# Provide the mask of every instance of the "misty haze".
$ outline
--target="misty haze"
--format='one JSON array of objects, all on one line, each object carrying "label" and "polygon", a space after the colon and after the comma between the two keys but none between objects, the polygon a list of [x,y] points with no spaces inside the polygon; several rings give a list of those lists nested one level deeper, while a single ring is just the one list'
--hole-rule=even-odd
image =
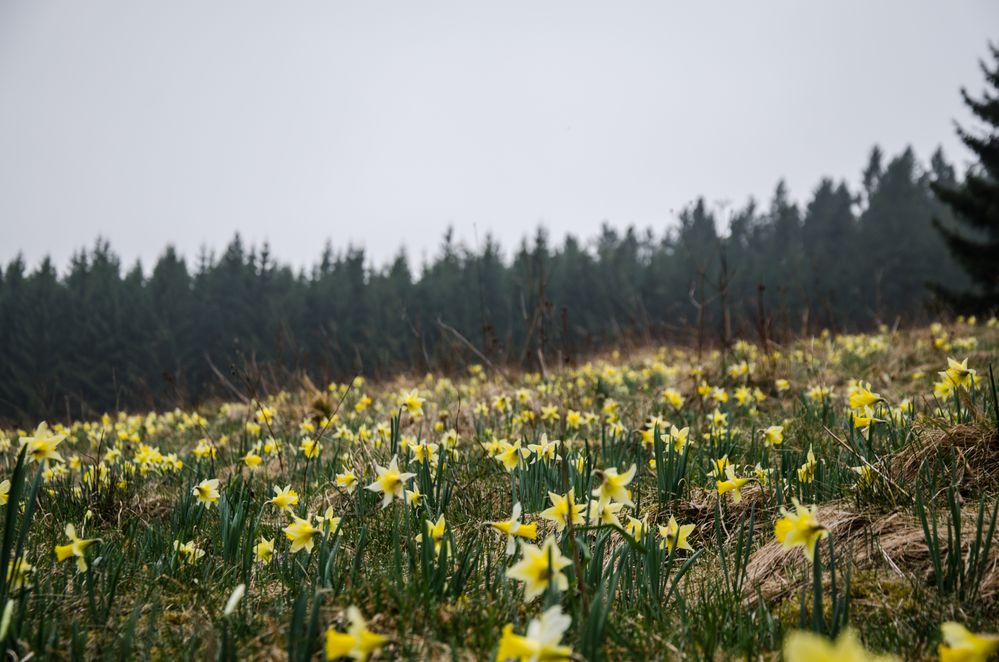
[{"label": "misty haze", "polygon": [[988,660],[999,650],[999,364],[999,6],[991,1],[676,3],[519,2],[65,2],[0,2],[0,567],[0,645],[10,659],[427,660]]}]

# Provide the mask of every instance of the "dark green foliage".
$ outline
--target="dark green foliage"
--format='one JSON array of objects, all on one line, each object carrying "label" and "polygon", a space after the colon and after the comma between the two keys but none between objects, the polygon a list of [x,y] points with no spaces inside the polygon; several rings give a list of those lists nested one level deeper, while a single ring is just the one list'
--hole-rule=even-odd
[{"label": "dark green foliage", "polygon": [[[87,418],[121,407],[135,410],[186,407],[212,397],[255,397],[308,376],[318,384],[362,374],[377,377],[405,371],[460,371],[469,363],[512,364],[537,371],[572,361],[603,345],[654,340],[728,342],[739,335],[784,340],[803,331],[865,329],[880,323],[924,320],[924,283],[934,279],[951,288],[966,285],[929,220],[947,213],[931,192],[931,181],[956,185],[952,169],[938,153],[925,173],[909,149],[887,163],[876,149],[865,171],[863,195],[853,195],[845,184],[824,180],[800,209],[780,183],[769,206],[748,205],[726,215],[728,234],[719,233],[720,215],[700,199],[679,214],[679,222],[663,232],[605,229],[588,244],[569,236],[557,247],[543,230],[521,244],[508,261],[492,236],[473,249],[460,244],[447,232],[437,256],[415,274],[403,252],[384,268],[373,268],[361,248],[336,252],[329,244],[307,274],[275,263],[267,246],[249,249],[237,235],[221,255],[201,253],[193,267],[169,247],[147,275],[138,264],[126,271],[105,240],[76,255],[63,275],[47,259],[32,272],[17,258],[0,273],[0,419],[27,425],[41,418]],[[980,187],[979,179],[969,179],[965,186]]]},{"label": "dark green foliage", "polygon": [[978,164],[969,172],[962,183],[942,178],[934,184],[934,190],[939,197],[954,213],[953,219],[937,219],[936,227],[944,238],[951,253],[973,282],[975,288],[964,292],[958,292],[941,283],[935,288],[944,299],[956,308],[972,312],[989,312],[999,307],[999,229],[999,48],[994,46],[990,48],[994,61],[991,69],[982,62],[982,70],[990,89],[983,92],[980,99],[974,99],[963,89],[962,94],[965,104],[984,125],[982,132],[958,128],[959,137],[978,159]]}]

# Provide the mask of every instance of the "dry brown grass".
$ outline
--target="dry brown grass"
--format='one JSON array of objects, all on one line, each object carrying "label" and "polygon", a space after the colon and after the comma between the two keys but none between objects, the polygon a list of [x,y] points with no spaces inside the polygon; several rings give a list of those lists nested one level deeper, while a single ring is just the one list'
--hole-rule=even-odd
[{"label": "dry brown grass", "polygon": [[[854,570],[877,569],[891,573],[903,579],[919,582],[930,581],[932,574],[932,564],[921,525],[913,515],[898,511],[885,515],[857,511],[843,501],[819,506],[818,519],[831,533],[839,562],[849,558]],[[753,554],[747,568],[748,599],[755,600],[757,586],[765,601],[776,602],[785,599],[799,591],[810,579],[803,554],[799,548],[788,550],[772,537]],[[987,599],[999,595],[999,546],[993,545],[981,589],[980,597]],[[977,515],[976,506],[967,508],[962,517],[962,522],[974,522]],[[962,554],[968,554],[971,535],[962,537]],[[827,554],[826,542],[822,542],[822,553]],[[844,571],[841,564],[837,571]]]},{"label": "dry brown grass", "polygon": [[[718,523],[716,516],[716,504],[718,497],[717,491],[699,487],[692,487],[689,498],[681,502],[673,510],[666,508],[653,511],[650,521],[665,524],[671,514],[682,524],[695,524],[698,536],[702,538],[711,538],[715,535],[714,528]],[[735,504],[732,499],[726,499],[722,512],[721,526],[726,537],[755,506],[756,512],[757,532],[761,522],[769,521],[768,509],[776,512],[773,502],[773,496],[770,491],[754,483],[742,488],[742,500]]]},{"label": "dry brown grass", "polygon": [[963,496],[977,495],[995,486],[999,481],[999,431],[980,425],[963,424],[946,428],[932,427],[926,423],[916,427],[912,444],[894,454],[890,461],[891,473],[895,480],[907,485],[915,486],[924,461],[931,467],[955,458],[956,480]]}]

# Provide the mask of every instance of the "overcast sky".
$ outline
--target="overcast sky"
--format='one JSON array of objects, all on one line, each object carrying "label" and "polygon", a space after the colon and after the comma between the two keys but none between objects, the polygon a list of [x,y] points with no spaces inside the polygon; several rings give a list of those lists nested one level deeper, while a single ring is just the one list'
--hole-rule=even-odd
[{"label": "overcast sky", "polygon": [[924,161],[938,144],[961,167],[970,158],[955,140],[951,121],[967,122],[958,87],[983,88],[977,65],[999,24],[997,0],[769,0],[718,2],[455,1],[341,2],[73,0],[3,0],[0,4],[0,261],[22,252],[33,266],[47,253],[63,266],[71,253],[103,234],[128,263],[140,257],[147,268],[169,242],[191,257],[204,245],[221,249],[237,230],[249,241],[269,240],[277,257],[299,266],[313,262],[324,240],[363,245],[378,265],[404,245],[415,264],[434,253],[448,224],[469,244],[491,230],[507,248],[542,223],[555,235],[593,236],[601,224],[667,227],[679,209],[698,196],[741,204],[749,196],[768,199],[778,178],[785,177],[795,198],[806,198],[822,174],[856,180],[873,143],[892,153],[911,143]]}]

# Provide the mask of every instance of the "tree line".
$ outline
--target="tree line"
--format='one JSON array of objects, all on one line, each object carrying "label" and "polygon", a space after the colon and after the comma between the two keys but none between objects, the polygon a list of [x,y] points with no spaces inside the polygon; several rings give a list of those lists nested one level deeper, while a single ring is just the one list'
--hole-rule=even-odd
[{"label": "tree line", "polygon": [[220,254],[204,251],[191,262],[168,247],[148,273],[139,263],[127,269],[106,240],[76,254],[62,271],[47,258],[31,270],[19,256],[0,270],[0,418],[16,421],[85,416],[117,408],[165,408],[282,385],[306,375],[320,384],[361,374],[379,377],[402,371],[456,370],[471,362],[547,369],[612,343],[669,339],[703,343],[764,334],[773,340],[826,328],[843,331],[927,319],[928,282],[957,291],[969,285],[933,224],[953,228],[955,219],[933,190],[959,187],[956,172],[939,151],[923,165],[909,148],[889,160],[875,147],[855,189],[844,182],[822,179],[804,205],[794,203],[782,182],[769,201],[728,208],[696,200],[664,228],[616,230],[608,226],[588,241],[569,235],[557,243],[542,229],[520,243],[508,258],[494,237],[470,247],[446,233],[435,257],[415,269],[403,251],[386,265],[373,267],[362,248],[327,246],[311,269],[297,270],[276,261],[266,246],[247,246],[237,235]]}]

